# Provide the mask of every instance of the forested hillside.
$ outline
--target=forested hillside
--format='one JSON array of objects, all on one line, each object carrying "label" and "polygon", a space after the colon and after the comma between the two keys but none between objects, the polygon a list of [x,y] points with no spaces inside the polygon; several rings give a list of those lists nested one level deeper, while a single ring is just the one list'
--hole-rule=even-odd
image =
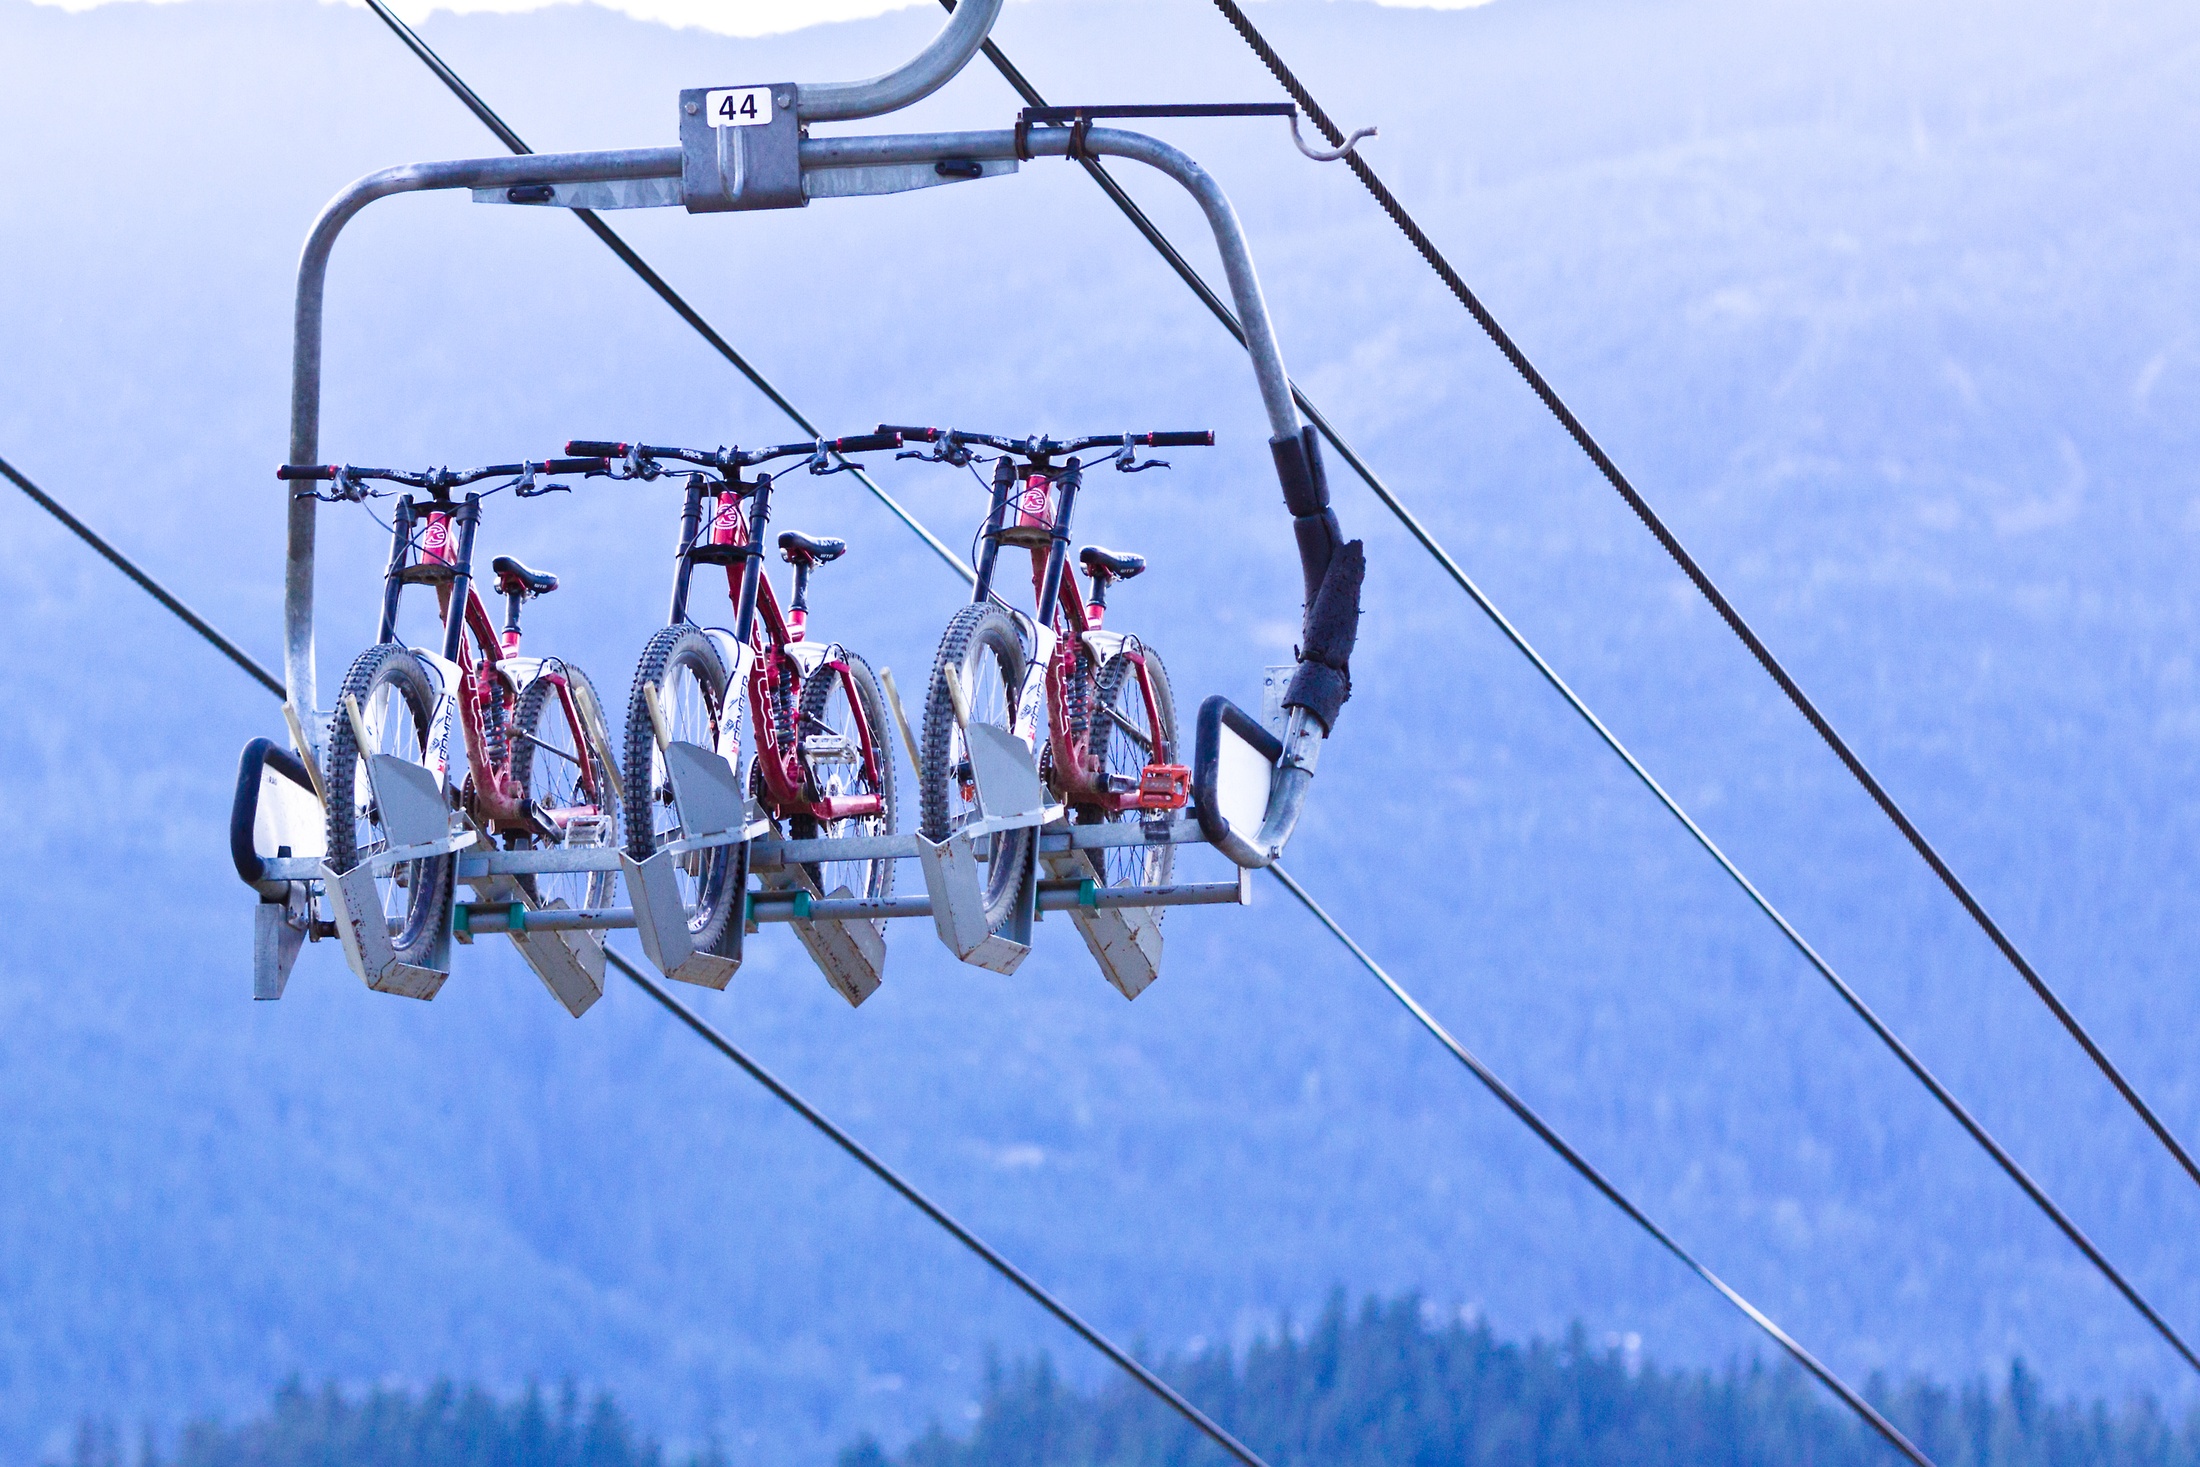
[{"label": "forested hillside", "polygon": [[[1269,0],[1260,19],[1341,121],[1382,127],[1368,154],[2181,1136],[2200,1140],[2200,906],[2200,614],[2200,6],[2169,0],[1507,0],[1447,13]],[[599,1383],[676,1460],[717,1440],[731,1463],[821,1464],[866,1429],[892,1454],[985,1396],[984,1352],[1053,1350],[1070,1391],[1100,1379],[1029,1306],[630,989],[572,1021],[506,951],[481,943],[432,1005],[367,993],[323,943],[273,1005],[249,1000],[250,905],[223,845],[238,748],[284,731],[277,705],[11,490],[0,486],[0,877],[15,894],[0,953],[0,1461],[62,1457],[87,1410],[173,1443],[186,1420],[251,1416],[286,1378],[420,1393],[447,1377],[510,1399],[531,1379]],[[1355,685],[1291,856],[1294,871],[1462,1037],[1679,1238],[1850,1379],[2002,1380],[2021,1356],[2052,1396],[2192,1402],[2191,1374],[1913,1084],[1363,489],[1334,472],[1340,514],[1370,558]],[[952,962],[917,923],[896,931],[883,990],[851,1012],[779,932],[700,1010],[1104,1329],[1184,1360],[1318,1311],[1332,1287],[1476,1310],[1500,1339],[1627,1336],[1682,1379],[1760,1348],[1752,1329],[1543,1150],[1271,886],[1250,907],[1173,914],[1163,978],[1126,1005],[1057,922],[1013,981]],[[1578,689],[2187,1336],[2200,1336],[2200,1199],[1696,598],[1341,167],[1309,163],[1269,119],[1161,123],[1236,199],[1296,377]],[[363,9],[280,0],[57,8],[0,0],[0,449],[262,658],[277,660],[292,290],[301,240],[327,200],[373,168],[497,152],[495,142]],[[1010,177],[756,217],[631,210],[616,225],[828,432],[926,420],[1010,431],[1214,427],[1219,445],[1087,489],[1079,537],[1150,557],[1109,613],[1162,651],[1183,709],[1218,691],[1247,704],[1299,625],[1296,563],[1244,358],[1073,166],[1041,161]],[[707,444],[785,440],[787,423],[569,217],[448,195],[377,202],[346,230],[329,274],[324,457],[408,467],[537,458],[574,436]],[[424,34],[540,150],[668,144],[681,86],[875,75],[918,49],[935,7],[749,43],[568,7],[431,19]],[[493,503],[482,547],[559,573],[527,634],[618,690],[664,611],[678,503],[667,486]],[[1019,0],[997,38],[1055,101],[1264,100],[1274,83],[1201,0]],[[815,627],[915,683],[964,588],[848,477],[790,480],[776,522],[851,542],[812,587]],[[322,514],[318,639],[322,688],[372,635],[383,534],[353,507]],[[982,504],[968,476],[886,460],[886,485],[951,544],[966,544]],[[975,70],[905,117],[837,130],[1008,125],[1015,97]],[[1193,207],[1130,168],[1125,182],[1209,269]]]}]

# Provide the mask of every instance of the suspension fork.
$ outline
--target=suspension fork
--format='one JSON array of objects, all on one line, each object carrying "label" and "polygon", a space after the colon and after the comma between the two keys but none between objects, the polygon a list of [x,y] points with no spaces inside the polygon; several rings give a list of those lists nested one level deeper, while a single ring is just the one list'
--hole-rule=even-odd
[{"label": "suspension fork", "polygon": [[1072,458],[1061,472],[1057,484],[1058,493],[1037,596],[1037,616],[1034,628],[1035,646],[1017,700],[1013,729],[1036,754],[1039,748],[1040,705],[1043,700],[1056,649],[1054,618],[1060,602],[1060,585],[1067,554],[1070,521],[1081,478],[1080,460]]},{"label": "suspension fork", "polygon": [[414,500],[409,494],[399,498],[393,518],[392,544],[386,573],[382,607],[376,640],[378,645],[395,641],[399,601],[403,585],[403,575],[409,564],[411,536],[414,519]]},{"label": "suspension fork", "polygon": [[982,546],[973,595],[973,604],[984,606],[990,597],[994,570],[999,548],[999,539],[1018,476],[1016,464],[1005,455],[996,461],[993,475],[991,503],[983,534]]},{"label": "suspension fork", "polygon": [[480,516],[480,495],[469,493],[456,513],[458,532],[445,621],[442,655],[445,661],[454,664],[459,661],[461,646],[466,629],[472,578],[471,560]]},{"label": "suspension fork", "polygon": [[[686,610],[693,567],[693,554],[700,532],[701,503],[704,479],[701,474],[688,475],[677,556],[675,579],[668,622],[677,626],[686,620]],[[729,486],[728,494],[736,492]]]},{"label": "suspension fork", "polygon": [[[749,533],[737,606],[735,632],[736,646],[751,646],[763,567],[763,551],[769,514],[771,475],[759,474],[755,483],[749,515]],[[738,487],[734,486],[728,491],[738,493]]]}]

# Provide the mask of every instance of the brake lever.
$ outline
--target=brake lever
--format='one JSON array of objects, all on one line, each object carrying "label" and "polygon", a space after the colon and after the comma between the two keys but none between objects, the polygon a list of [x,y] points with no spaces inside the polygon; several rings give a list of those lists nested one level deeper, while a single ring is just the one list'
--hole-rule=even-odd
[{"label": "brake lever", "polygon": [[1164,468],[1172,467],[1168,460],[1150,459],[1141,462],[1136,461],[1134,445],[1127,441],[1112,457],[1115,469],[1122,473],[1138,473],[1155,467]]},{"label": "brake lever", "polygon": [[513,485],[515,497],[521,499],[542,496],[557,492],[570,492],[571,486],[560,483],[551,483],[536,487],[532,473],[524,476]]}]

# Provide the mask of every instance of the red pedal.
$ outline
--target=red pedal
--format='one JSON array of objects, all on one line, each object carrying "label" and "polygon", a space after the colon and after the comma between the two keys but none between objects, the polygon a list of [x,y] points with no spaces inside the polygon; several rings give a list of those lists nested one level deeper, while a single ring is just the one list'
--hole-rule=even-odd
[{"label": "red pedal", "polygon": [[1151,764],[1144,767],[1141,773],[1135,808],[1146,810],[1172,810],[1184,807],[1189,801],[1189,770],[1184,766],[1168,764]]}]

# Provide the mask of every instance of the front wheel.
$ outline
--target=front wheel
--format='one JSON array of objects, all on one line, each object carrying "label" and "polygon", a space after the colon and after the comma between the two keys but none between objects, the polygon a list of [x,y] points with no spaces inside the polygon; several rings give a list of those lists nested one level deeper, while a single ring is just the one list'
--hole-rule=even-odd
[{"label": "front wheel", "polygon": [[[939,644],[925,700],[919,781],[921,831],[927,840],[939,843],[979,816],[976,790],[961,719],[1013,730],[1014,700],[1026,674],[1026,655],[1013,619],[991,604],[965,606],[956,612]],[[986,844],[985,912],[988,926],[997,928],[1012,915],[1036,833],[1029,828],[993,834]],[[950,669],[964,701],[960,715],[950,688]]]},{"label": "front wheel", "polygon": [[[626,716],[624,744],[626,851],[637,862],[647,860],[662,845],[682,838],[684,827],[675,792],[656,736],[649,703],[652,690],[667,725],[666,737],[716,749],[724,722],[737,717],[739,690],[728,690],[729,675],[711,638],[690,623],[664,627],[651,640],[638,662]],[[676,879],[687,912],[690,937],[697,949],[713,953],[739,933],[743,896],[735,847],[724,844],[686,853],[678,859]]]},{"label": "front wheel", "polygon": [[[1146,764],[1176,763],[1177,737],[1172,692],[1162,659],[1152,649],[1133,642],[1130,649],[1110,657],[1102,667],[1088,735],[1091,764],[1105,790],[1112,795],[1136,791]],[[1099,854],[1108,886],[1156,886],[1168,884],[1173,872],[1174,844],[1108,847]],[[1079,809],[1079,823],[1134,823],[1143,813],[1137,809],[1111,810],[1086,806]],[[1165,909],[1155,908],[1157,918]]]},{"label": "front wheel", "polygon": [[[861,657],[842,651],[843,672],[829,659],[804,683],[798,716],[800,756],[809,787],[803,793],[814,803],[876,797],[880,807],[875,813],[834,818],[803,814],[790,819],[790,837],[797,839],[893,835],[897,827],[894,769],[884,698],[871,668]],[[822,897],[833,897],[843,889],[857,898],[883,900],[891,896],[897,860],[883,857],[807,864],[804,869]],[[872,925],[883,934],[886,920],[878,917]]]},{"label": "front wheel", "polygon": [[[604,764],[604,752],[587,731],[601,718],[592,684],[577,667],[555,663],[556,670],[537,677],[520,695],[514,719],[518,736],[512,755],[512,777],[534,821],[555,831],[514,838],[514,847],[615,850],[619,834],[620,800]],[[539,905],[549,906],[561,900],[573,910],[610,906],[618,872],[609,870],[520,875],[516,881]]]},{"label": "front wheel", "polygon": [[[330,868],[342,874],[392,848],[365,759],[370,755],[386,755],[424,766],[437,695],[421,660],[408,648],[392,643],[373,647],[355,659],[344,680],[326,743],[327,859]],[[377,875],[375,883],[397,961],[427,967],[449,920],[454,885],[455,857],[445,854],[403,862]],[[348,707],[357,706],[360,726],[356,733]]]}]

